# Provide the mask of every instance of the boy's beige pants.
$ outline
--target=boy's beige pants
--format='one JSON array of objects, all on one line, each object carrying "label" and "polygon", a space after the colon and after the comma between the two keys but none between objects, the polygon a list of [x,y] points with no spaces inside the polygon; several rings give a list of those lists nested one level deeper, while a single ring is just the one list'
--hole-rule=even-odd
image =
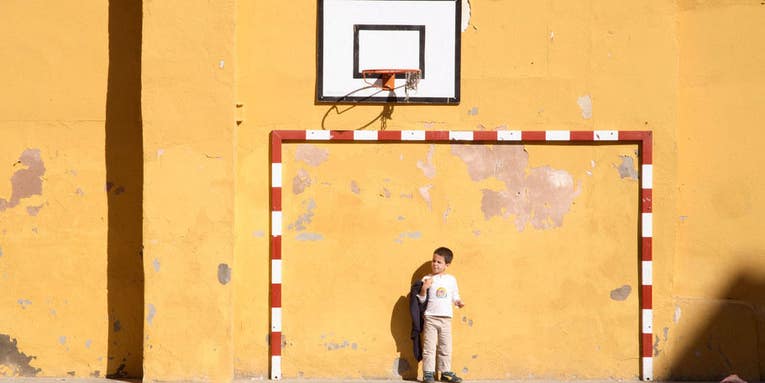
[{"label": "boy's beige pants", "polygon": [[423,332],[423,371],[435,372],[436,360],[436,352],[438,356],[438,371],[442,373],[451,371],[451,356],[452,348],[451,325],[451,318],[447,317],[425,316]]}]

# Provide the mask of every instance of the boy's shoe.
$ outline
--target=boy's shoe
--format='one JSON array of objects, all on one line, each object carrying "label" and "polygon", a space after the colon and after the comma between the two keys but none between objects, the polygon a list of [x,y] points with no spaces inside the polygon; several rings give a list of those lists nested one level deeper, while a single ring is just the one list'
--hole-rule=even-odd
[{"label": "boy's shoe", "polygon": [[426,383],[434,383],[435,381],[434,372],[425,371],[424,373],[423,371],[423,382]]},{"label": "boy's shoe", "polygon": [[462,378],[458,377],[454,372],[442,372],[440,380],[443,382],[458,383],[462,382]]}]

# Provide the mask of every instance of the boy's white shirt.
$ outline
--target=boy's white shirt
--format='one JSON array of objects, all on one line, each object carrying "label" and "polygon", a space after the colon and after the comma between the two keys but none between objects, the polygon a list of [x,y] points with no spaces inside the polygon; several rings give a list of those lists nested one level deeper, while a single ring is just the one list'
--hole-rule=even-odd
[{"label": "boy's white shirt", "polygon": [[[453,304],[460,300],[458,285],[455,277],[449,274],[439,274],[437,275],[427,276],[423,278],[423,282],[428,278],[433,278],[433,282],[429,288],[429,299],[427,307],[424,313],[425,316],[430,316],[453,317]],[[417,295],[419,301],[424,303],[426,296]],[[439,295],[439,288],[444,289]]]}]

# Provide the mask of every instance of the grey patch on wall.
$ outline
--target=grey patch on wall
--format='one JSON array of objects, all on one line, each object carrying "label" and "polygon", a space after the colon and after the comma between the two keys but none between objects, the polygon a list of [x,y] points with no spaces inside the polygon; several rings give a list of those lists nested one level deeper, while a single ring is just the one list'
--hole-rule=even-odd
[{"label": "grey patch on wall", "polygon": [[25,308],[33,303],[29,300],[27,299],[18,299],[17,302],[22,308],[23,309],[27,309]]},{"label": "grey patch on wall", "polygon": [[59,343],[62,345],[66,345],[67,337],[65,336],[59,336]]},{"label": "grey patch on wall", "polygon": [[4,334],[0,334],[0,365],[10,369],[11,375],[16,375],[26,377],[35,377],[42,369],[32,367],[30,364],[32,360],[37,358],[34,356],[28,356],[19,350],[17,344],[17,340],[12,338],[8,335]]},{"label": "grey patch on wall", "polygon": [[356,181],[354,180],[352,180],[350,184],[350,188],[353,193],[358,195],[359,193],[360,195],[360,189]]},{"label": "grey patch on wall", "polygon": [[400,244],[401,244],[405,238],[416,239],[418,239],[422,237],[422,236],[421,232],[416,231],[414,232],[408,232],[400,233],[398,237],[393,241]]},{"label": "grey patch on wall", "polygon": [[252,236],[256,238],[262,238],[265,236],[265,232],[262,230],[252,231]]},{"label": "grey patch on wall", "polygon": [[94,371],[89,375],[94,378],[99,378],[100,376],[100,370],[96,370]]},{"label": "grey patch on wall", "polygon": [[310,223],[314,214],[312,210],[316,208],[316,202],[312,199],[302,202],[302,205],[306,207],[306,212],[298,217],[297,221],[296,221],[288,226],[288,230],[294,230],[298,231],[305,230],[306,228],[305,224]]},{"label": "grey patch on wall", "polygon": [[584,119],[588,119],[592,118],[592,101],[590,95],[585,95],[577,98],[577,103],[581,110],[581,114]]},{"label": "grey patch on wall", "polygon": [[92,340],[89,339],[85,341],[85,346],[86,348],[90,348],[92,343]]},{"label": "grey patch on wall", "polygon": [[121,329],[121,322],[118,320],[116,320],[113,325],[113,331],[115,332],[119,332]]},{"label": "grey patch on wall", "polygon": [[0,198],[0,212],[18,205],[21,199],[30,197],[34,195],[42,195],[42,177],[45,172],[45,167],[41,157],[40,149],[26,149],[21,155],[18,160],[13,166],[24,166],[25,168],[16,171],[11,177],[11,195],[8,200]]},{"label": "grey patch on wall", "polygon": [[394,375],[401,375],[411,370],[411,366],[407,360],[403,358],[396,358],[393,362],[393,369],[392,371]]},{"label": "grey patch on wall", "polygon": [[153,304],[149,304],[148,306],[147,321],[149,324],[150,326],[156,313],[156,309],[154,305]]},{"label": "grey patch on wall", "polygon": [[391,194],[389,190],[387,188],[383,188],[382,192],[378,195],[381,197],[388,198],[390,198]]},{"label": "grey patch on wall", "polygon": [[637,170],[634,164],[634,159],[630,156],[621,156],[622,160],[621,164],[617,168],[621,178],[623,179],[626,178],[637,180],[638,178]]},{"label": "grey patch on wall", "polygon": [[153,267],[156,273],[160,271],[160,265],[161,267],[159,260],[155,258],[152,263]]},{"label": "grey patch on wall", "polygon": [[654,357],[658,356],[661,352],[662,351],[658,348],[660,341],[660,339],[658,335],[655,336],[655,341],[653,345],[653,355]]},{"label": "grey patch on wall", "polygon": [[1,246],[0,248],[0,257],[4,256],[3,255],[3,252]]},{"label": "grey patch on wall", "polygon": [[469,371],[470,370],[466,367],[463,367],[462,372],[463,374],[467,374]]},{"label": "grey patch on wall", "polygon": [[346,340],[342,342],[344,343],[331,343],[333,342],[324,343],[324,345],[327,349],[329,351],[346,348],[350,346],[350,343]]},{"label": "grey patch on wall", "polygon": [[470,110],[467,111],[468,115],[474,116],[478,114],[478,107],[473,106]]},{"label": "grey patch on wall", "polygon": [[317,233],[311,233],[305,232],[297,235],[295,238],[300,241],[319,241],[324,239],[324,238],[321,234]]},{"label": "grey patch on wall", "polygon": [[619,301],[623,301],[627,299],[631,292],[631,286],[627,285],[624,285],[620,287],[611,291],[610,294],[610,298],[613,300]]},{"label": "grey patch on wall", "polygon": [[222,263],[218,265],[218,280],[220,284],[225,285],[230,282],[231,278],[231,269],[226,263]]}]

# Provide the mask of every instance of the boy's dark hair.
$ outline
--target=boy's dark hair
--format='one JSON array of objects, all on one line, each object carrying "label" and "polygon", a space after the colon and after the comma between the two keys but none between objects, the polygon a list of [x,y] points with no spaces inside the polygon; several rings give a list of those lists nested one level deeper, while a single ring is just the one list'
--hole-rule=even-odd
[{"label": "boy's dark hair", "polygon": [[445,262],[446,264],[450,264],[452,262],[453,258],[453,253],[449,248],[445,247],[438,247],[433,253],[441,256],[444,257]]}]

